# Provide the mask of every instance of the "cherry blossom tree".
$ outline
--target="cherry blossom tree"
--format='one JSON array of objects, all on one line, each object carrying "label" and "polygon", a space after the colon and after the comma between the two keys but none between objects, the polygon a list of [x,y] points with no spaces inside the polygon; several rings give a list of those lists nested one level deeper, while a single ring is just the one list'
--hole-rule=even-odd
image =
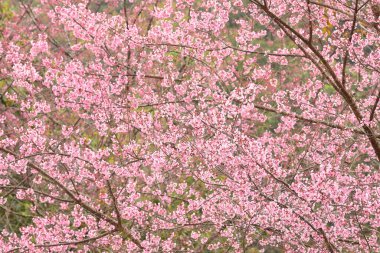
[{"label": "cherry blossom tree", "polygon": [[380,2],[376,0],[112,0],[21,0],[8,2],[12,14],[2,21],[0,51],[0,206],[1,252],[254,252],[271,247],[280,252],[378,252],[380,248],[380,104]]}]

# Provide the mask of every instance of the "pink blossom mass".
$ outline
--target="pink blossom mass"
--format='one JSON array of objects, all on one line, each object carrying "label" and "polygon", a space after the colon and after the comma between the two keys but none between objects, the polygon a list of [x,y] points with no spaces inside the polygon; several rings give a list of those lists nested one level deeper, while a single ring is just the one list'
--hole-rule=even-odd
[{"label": "pink blossom mass", "polygon": [[43,252],[216,252],[254,253],[259,252],[380,252],[380,0],[2,0],[0,6],[0,253]]}]

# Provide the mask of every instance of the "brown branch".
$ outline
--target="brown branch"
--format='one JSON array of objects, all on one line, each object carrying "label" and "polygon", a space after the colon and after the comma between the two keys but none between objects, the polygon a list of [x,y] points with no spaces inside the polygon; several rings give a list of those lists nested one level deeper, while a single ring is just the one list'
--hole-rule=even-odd
[{"label": "brown branch", "polygon": [[374,118],[377,107],[380,100],[380,89],[379,92],[377,96],[376,100],[371,111],[370,116],[370,120],[371,122]]},{"label": "brown branch", "polygon": [[[150,30],[152,26],[154,17],[152,16],[151,16],[148,22],[148,24],[146,33],[147,35]],[[158,4],[159,0],[156,0],[154,7],[156,8]]]},{"label": "brown branch", "polygon": [[[322,237],[328,250],[330,253],[334,253],[336,248],[330,241],[322,228],[317,229],[315,226],[304,217],[293,210],[291,210],[300,220],[304,222],[315,232]],[[290,207],[277,201],[274,199],[263,193],[258,186],[254,182],[249,174],[247,174],[249,181],[254,185],[257,190],[259,194],[259,195],[263,197],[269,201],[274,202],[281,208],[287,209],[291,209]]]},{"label": "brown branch", "polygon": [[350,14],[344,11],[333,6],[328,5],[321,2],[310,1],[310,3],[316,5],[327,8],[333,10],[342,14],[344,14],[348,16],[352,16]]},{"label": "brown branch", "polygon": [[361,244],[357,241],[343,239],[339,239],[336,241],[347,243],[354,245],[358,245]]},{"label": "brown branch", "polygon": [[[298,43],[297,44],[291,34],[292,34],[302,41],[313,53],[317,59],[321,62],[324,67],[329,75],[333,80],[335,84],[332,84],[334,88],[342,97],[348,105],[355,116],[359,123],[363,124],[363,117],[360,111],[353,98],[345,88],[342,84],[339,79],[330,65],[320,52],[304,37],[280,18],[273,13],[265,6],[255,0],[249,0],[258,6],[264,12],[286,33],[289,38],[293,40],[296,45],[306,54],[307,54],[306,50]],[[370,126],[364,123],[362,127],[376,155],[378,160],[380,161],[380,146],[377,140],[373,131]],[[309,59],[310,59],[317,68],[321,69],[319,65],[315,60],[313,62],[311,55]]]},{"label": "brown branch", "polygon": [[[52,182],[62,190],[72,199],[79,205],[91,213],[95,216],[108,222],[116,226],[117,222],[101,213],[89,206],[85,203],[79,198],[74,195],[71,191],[60,182],[56,179],[52,177],[46,172],[38,166],[35,164],[29,161],[27,165],[32,168],[39,172],[40,174],[48,179]],[[16,153],[12,151],[2,147],[0,147],[0,150],[4,152],[5,153],[10,154],[17,158],[18,156]]]},{"label": "brown branch", "polygon": [[22,190],[32,189],[35,193],[49,197],[53,199],[55,199],[62,202],[73,203],[74,203],[74,201],[60,198],[58,197],[53,196],[44,192],[37,190],[36,190],[32,188],[17,186],[0,186],[0,189],[6,189],[11,188],[12,190],[12,192],[19,189]]},{"label": "brown branch", "polygon": [[[94,241],[101,238],[109,235],[112,234],[118,230],[112,230],[91,238],[87,238],[82,240],[67,242],[63,242],[52,244],[40,244],[34,245],[34,247],[39,248],[46,248],[62,246],[71,245],[77,245],[86,243]],[[18,248],[10,249],[12,250],[7,251],[7,253],[9,253],[20,250],[21,249],[19,246]]]},{"label": "brown branch", "polygon": [[123,8],[125,19],[127,30],[129,30],[128,16],[127,14],[126,3],[127,5],[126,0],[124,0],[123,3]]},{"label": "brown branch", "polygon": [[298,195],[298,193],[293,189],[292,189],[290,185],[281,179],[276,177],[276,176],[267,169],[262,165],[257,162],[255,163],[261,168],[268,174],[269,174],[271,178],[275,180],[277,182],[285,186],[285,188],[286,188],[298,198],[307,203],[308,201],[304,198]]},{"label": "brown branch", "polygon": [[[231,49],[242,52],[252,54],[267,55],[271,56],[286,57],[298,57],[305,58],[305,56],[304,55],[294,54],[284,54],[278,53],[262,52],[246,50],[235,47],[225,44],[226,46],[221,48],[207,49],[204,51],[210,52],[214,51],[218,51],[230,48]],[[153,43],[148,43],[143,45],[148,46],[169,46],[176,47],[187,48],[197,50],[200,49],[192,46],[180,44],[164,43],[157,43],[151,44]]]},{"label": "brown branch", "polygon": [[[24,176],[26,177],[16,185],[18,186],[16,186],[2,196],[0,197],[5,198],[14,192],[17,188],[18,187],[24,183],[28,178],[28,176]],[[0,186],[0,189],[4,187],[2,186]]]},{"label": "brown branch", "polygon": [[[75,203],[79,205],[93,215],[98,218],[108,222],[109,223],[114,226],[121,232],[125,234],[128,239],[129,239],[136,245],[141,249],[143,249],[141,243],[122,227],[120,227],[118,222],[102,213],[98,211],[84,202],[78,197],[77,197],[66,187],[60,182],[56,179],[51,176],[45,171],[41,168],[35,164],[29,161],[27,165],[32,168],[39,172],[40,174],[48,179],[66,193]],[[1,147],[0,146],[0,150],[4,152],[5,153],[13,155],[16,159],[19,156],[14,152],[5,148]]]},{"label": "brown branch", "polygon": [[348,41],[347,49],[346,49],[343,61],[342,74],[342,86],[345,87],[346,83],[346,66],[348,61],[349,51],[349,47],[351,43],[355,29],[357,20],[358,8],[358,0],[356,0],[355,3],[355,7],[353,19]]},{"label": "brown branch", "polygon": [[33,23],[39,31],[45,33],[47,36],[47,40],[57,48],[63,51],[63,53],[71,59],[73,59],[73,58],[68,51],[67,51],[61,46],[59,44],[54,38],[52,38],[48,32],[49,31],[46,31],[42,30],[39,24],[39,22],[30,6],[30,5],[24,3],[24,1],[20,1],[21,3],[21,4],[25,10],[26,14],[31,18]]},{"label": "brown branch", "polygon": [[223,229],[225,229],[226,225],[223,225],[220,229],[212,234],[205,243],[200,245],[195,251],[195,252],[200,253],[205,252],[205,250],[209,244],[210,244],[215,240],[216,240]]},{"label": "brown branch", "polygon": [[35,247],[44,248],[48,247],[52,247],[68,245],[74,245],[83,244],[89,242],[94,241],[103,237],[107,236],[116,232],[118,231],[116,230],[113,230],[106,232],[95,237],[85,239],[76,241],[66,242],[62,242],[54,244],[40,244],[33,246]]},{"label": "brown branch", "polygon": [[287,54],[275,53],[263,52],[253,51],[241,49],[231,46],[227,45],[226,47],[234,50],[251,54],[267,55],[271,56],[286,57],[293,57],[306,58],[306,56],[305,55],[295,54]]},{"label": "brown branch", "polygon": [[[285,116],[291,117],[307,122],[314,124],[319,124],[333,128],[345,131],[350,131],[358,134],[365,135],[366,135],[366,133],[360,130],[350,128],[336,124],[320,120],[312,119],[304,117],[294,114],[276,110],[272,108],[267,107],[255,104],[254,106],[259,109],[279,114]],[[380,138],[380,135],[377,135],[376,138]]]},{"label": "brown branch", "polygon": [[32,215],[22,214],[12,210],[12,209],[5,207],[7,206],[1,205],[0,204],[0,208],[5,210],[6,211],[15,215],[20,216],[26,218],[33,218],[37,216]]},{"label": "brown branch", "polygon": [[359,228],[361,232],[361,234],[364,238],[366,242],[369,252],[372,252],[372,250],[368,240],[362,228],[362,226],[359,220],[356,211],[355,213],[355,218],[358,224]]},{"label": "brown branch", "polygon": [[108,179],[107,181],[106,181],[109,193],[112,199],[113,205],[117,216],[118,226],[121,227],[122,227],[122,220],[121,215],[119,211],[116,198],[112,190],[111,185]]},{"label": "brown branch", "polygon": [[313,37],[313,26],[311,18],[310,0],[307,0],[307,9],[308,13],[309,25],[309,42],[312,43]]},{"label": "brown branch", "polygon": [[[254,107],[260,110],[274,113],[285,116],[290,117],[313,124],[318,124],[337,129],[344,131],[348,131],[353,132],[357,134],[366,135],[366,133],[361,130],[355,129],[354,129],[336,124],[333,123],[320,120],[307,118],[296,114],[277,110],[276,109],[265,106],[258,104],[254,104]],[[141,105],[140,104],[139,108],[154,106],[160,106],[168,104],[182,103],[186,103],[185,101],[181,100],[177,101],[170,101],[158,103]],[[380,135],[375,135],[375,137],[380,139]],[[194,102],[198,102],[198,100],[191,100]],[[211,102],[213,101],[211,100],[205,100]],[[380,94],[379,92],[379,96],[380,98]]]}]

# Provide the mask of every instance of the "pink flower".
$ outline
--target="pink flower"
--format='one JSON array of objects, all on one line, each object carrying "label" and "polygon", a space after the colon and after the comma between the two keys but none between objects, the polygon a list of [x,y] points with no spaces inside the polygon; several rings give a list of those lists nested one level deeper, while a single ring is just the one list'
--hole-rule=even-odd
[{"label": "pink flower", "polygon": [[33,58],[37,56],[37,55],[41,53],[48,52],[48,44],[46,40],[47,39],[47,35],[45,34],[39,34],[38,37],[39,37],[38,41],[34,42],[33,41],[31,42],[32,46],[30,53]]}]

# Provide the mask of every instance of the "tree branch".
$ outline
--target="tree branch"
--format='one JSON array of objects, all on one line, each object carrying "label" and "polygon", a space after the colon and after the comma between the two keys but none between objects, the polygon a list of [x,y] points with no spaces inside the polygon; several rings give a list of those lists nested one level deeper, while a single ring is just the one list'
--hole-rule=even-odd
[{"label": "tree branch", "polygon": [[370,120],[371,122],[374,118],[375,114],[380,98],[380,89],[379,92],[377,96],[376,100],[371,111],[370,116]]},{"label": "tree branch", "polygon": [[[93,215],[98,218],[108,222],[109,223],[117,228],[121,232],[125,234],[128,238],[129,239],[141,249],[143,249],[143,248],[140,242],[132,236],[129,232],[125,231],[125,229],[119,227],[118,222],[102,213],[85,203],[79,198],[74,195],[71,191],[60,182],[56,179],[52,177],[45,171],[41,168],[35,164],[29,161],[28,161],[27,165],[32,168],[39,172],[40,174],[48,179],[52,182],[67,194],[75,203],[79,205]],[[14,152],[12,151],[2,147],[0,147],[0,150],[4,152],[5,153],[10,154],[17,158],[19,156]]]},{"label": "tree branch", "polygon": [[[295,40],[291,34],[292,34],[302,41],[313,53],[318,60],[322,63],[327,72],[334,82],[335,84],[331,83],[336,91],[341,95],[344,100],[348,105],[358,121],[361,125],[376,155],[378,160],[380,161],[380,148],[379,144],[371,127],[364,123],[363,122],[363,117],[360,111],[353,98],[345,88],[339,79],[330,65],[320,52],[304,37],[280,18],[273,13],[265,6],[255,0],[249,0],[256,5],[265,13],[277,23],[280,28],[286,33],[289,38],[293,40],[296,45],[307,55],[306,50],[302,46],[295,42]],[[309,58],[318,69],[321,70],[321,68],[311,56]]]},{"label": "tree branch", "polygon": [[[76,241],[66,242],[61,242],[53,244],[40,244],[34,245],[34,247],[39,248],[46,248],[62,246],[73,245],[77,245],[86,243],[94,241],[103,237],[107,236],[116,232],[118,230],[112,230],[110,231],[109,231],[94,237]],[[19,248],[15,248],[8,251],[6,252],[9,253],[22,249],[20,248],[20,246]]]},{"label": "tree branch", "polygon": [[346,67],[348,60],[349,53],[349,49],[348,47],[350,46],[355,29],[357,20],[358,8],[358,0],[356,0],[355,3],[354,15],[353,18],[352,25],[349,36],[347,48],[344,55],[342,71],[342,86],[345,87],[346,83]]}]

